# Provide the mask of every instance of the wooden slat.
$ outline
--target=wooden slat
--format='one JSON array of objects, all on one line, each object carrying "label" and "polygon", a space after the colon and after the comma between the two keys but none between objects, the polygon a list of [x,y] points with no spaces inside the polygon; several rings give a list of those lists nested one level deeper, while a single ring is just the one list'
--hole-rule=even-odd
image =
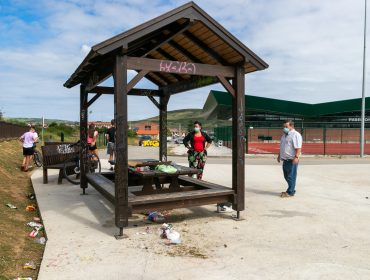
[{"label": "wooden slat", "polygon": [[197,63],[201,63],[203,62],[199,59],[192,53],[185,48],[183,47],[178,43],[173,40],[171,41],[169,41],[168,44],[182,53],[189,59],[193,62]]},{"label": "wooden slat", "polygon": [[180,52],[176,49],[167,44],[166,44],[162,46],[163,51],[164,50],[171,55],[175,57],[177,61],[189,61],[187,57],[185,56]]},{"label": "wooden slat", "polygon": [[159,60],[154,59],[142,58],[128,57],[127,61],[128,69],[139,70],[145,70],[157,72],[173,73],[180,74],[185,74],[207,76],[216,76],[218,75],[226,77],[234,77],[235,75],[233,67],[227,66],[213,65],[194,63],[183,62],[179,61]]},{"label": "wooden slat", "polygon": [[145,57],[146,56],[153,51],[157,50],[160,46],[164,44],[173,39],[176,35],[185,31],[191,27],[192,23],[188,22],[187,24],[183,24],[182,27],[164,36],[158,40],[159,42],[155,44],[148,50],[146,50],[146,53],[141,57]]},{"label": "wooden slat", "polygon": [[214,205],[220,203],[228,203],[228,202],[232,203],[234,200],[232,195],[219,195],[217,196],[207,197],[188,199],[184,199],[175,201],[159,202],[151,203],[136,205],[131,205],[132,209],[132,213],[141,213],[144,211],[152,211],[153,209],[166,210],[176,209],[183,208],[187,208],[205,205],[209,205],[213,204]]},{"label": "wooden slat", "polygon": [[199,46],[203,51],[207,53],[216,60],[220,62],[220,63],[224,65],[228,65],[228,62],[220,55],[206,44],[201,40],[199,39],[190,32],[189,31],[185,31],[184,34],[190,40]]},{"label": "wooden slat", "polygon": [[191,199],[203,198],[215,196],[226,195],[234,195],[234,190],[227,188],[222,189],[207,189],[192,191],[167,193],[150,195],[142,195],[129,198],[129,204],[133,205],[137,205],[149,203],[165,202],[176,201]]},{"label": "wooden slat", "polygon": [[[197,179],[187,176],[179,176],[178,178],[180,185],[188,186],[189,185],[194,186],[198,186],[211,189],[218,189],[225,190],[226,187],[221,185],[209,182],[202,180]],[[232,190],[230,187],[229,190]]]},{"label": "wooden slat", "polygon": [[90,173],[86,175],[86,176],[88,183],[89,183],[100,193],[109,201],[113,204],[115,203],[115,197],[114,199],[115,194],[114,187],[114,183],[100,174]]}]

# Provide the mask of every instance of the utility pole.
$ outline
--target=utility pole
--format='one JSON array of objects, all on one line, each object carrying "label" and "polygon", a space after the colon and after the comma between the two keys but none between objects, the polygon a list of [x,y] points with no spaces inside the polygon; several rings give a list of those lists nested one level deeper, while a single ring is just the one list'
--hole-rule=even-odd
[{"label": "utility pole", "polygon": [[361,124],[360,143],[360,157],[364,157],[365,131],[365,91],[366,61],[366,33],[367,5],[367,0],[365,0],[365,7],[364,28],[364,32],[363,53],[363,69],[362,90],[362,94],[361,115]]}]

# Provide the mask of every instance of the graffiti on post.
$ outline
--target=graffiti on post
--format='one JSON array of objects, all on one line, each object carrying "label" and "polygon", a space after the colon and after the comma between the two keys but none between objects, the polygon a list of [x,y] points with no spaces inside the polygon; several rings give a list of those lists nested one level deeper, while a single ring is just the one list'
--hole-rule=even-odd
[{"label": "graffiti on post", "polygon": [[190,74],[195,74],[196,72],[196,67],[194,63],[185,62],[173,61],[167,61],[161,60],[159,67],[159,71],[171,73]]}]

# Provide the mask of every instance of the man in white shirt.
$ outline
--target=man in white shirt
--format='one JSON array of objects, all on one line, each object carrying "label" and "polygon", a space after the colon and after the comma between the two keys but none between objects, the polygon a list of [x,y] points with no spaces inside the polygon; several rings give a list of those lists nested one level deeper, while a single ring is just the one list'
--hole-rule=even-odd
[{"label": "man in white shirt", "polygon": [[277,160],[278,162],[283,161],[283,169],[284,177],[288,185],[288,189],[284,192],[281,193],[281,197],[291,197],[295,195],[296,180],[299,158],[301,154],[302,144],[302,138],[301,134],[294,129],[294,122],[291,120],[286,120],[283,125],[283,134],[281,138],[280,147],[280,152]]}]

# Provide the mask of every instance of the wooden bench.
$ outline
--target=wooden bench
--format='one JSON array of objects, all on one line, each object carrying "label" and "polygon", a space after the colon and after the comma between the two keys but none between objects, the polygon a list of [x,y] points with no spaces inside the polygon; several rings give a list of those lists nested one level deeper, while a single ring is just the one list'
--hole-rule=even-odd
[{"label": "wooden bench", "polygon": [[73,157],[77,157],[79,153],[78,148],[74,147],[70,147],[70,143],[49,143],[46,145],[41,147],[42,151],[43,163],[43,183],[46,184],[48,183],[48,169],[59,169],[58,184],[62,184],[62,180],[64,176],[63,173],[63,169],[65,161]]},{"label": "wooden bench", "polygon": [[[158,190],[157,192],[150,194],[144,194],[140,191],[143,186],[129,187],[128,192],[128,204],[130,213],[140,213],[144,211],[151,211],[155,209],[165,210],[166,209],[185,208],[197,206],[230,202],[235,203],[235,193],[233,189],[216,184],[199,180],[186,176],[179,176],[179,181],[183,187],[178,192],[172,192],[168,190]],[[108,173],[103,173],[99,174],[95,173],[89,173],[86,176],[89,183],[109,201],[113,204],[115,204],[115,187],[114,182],[107,178]]]}]

